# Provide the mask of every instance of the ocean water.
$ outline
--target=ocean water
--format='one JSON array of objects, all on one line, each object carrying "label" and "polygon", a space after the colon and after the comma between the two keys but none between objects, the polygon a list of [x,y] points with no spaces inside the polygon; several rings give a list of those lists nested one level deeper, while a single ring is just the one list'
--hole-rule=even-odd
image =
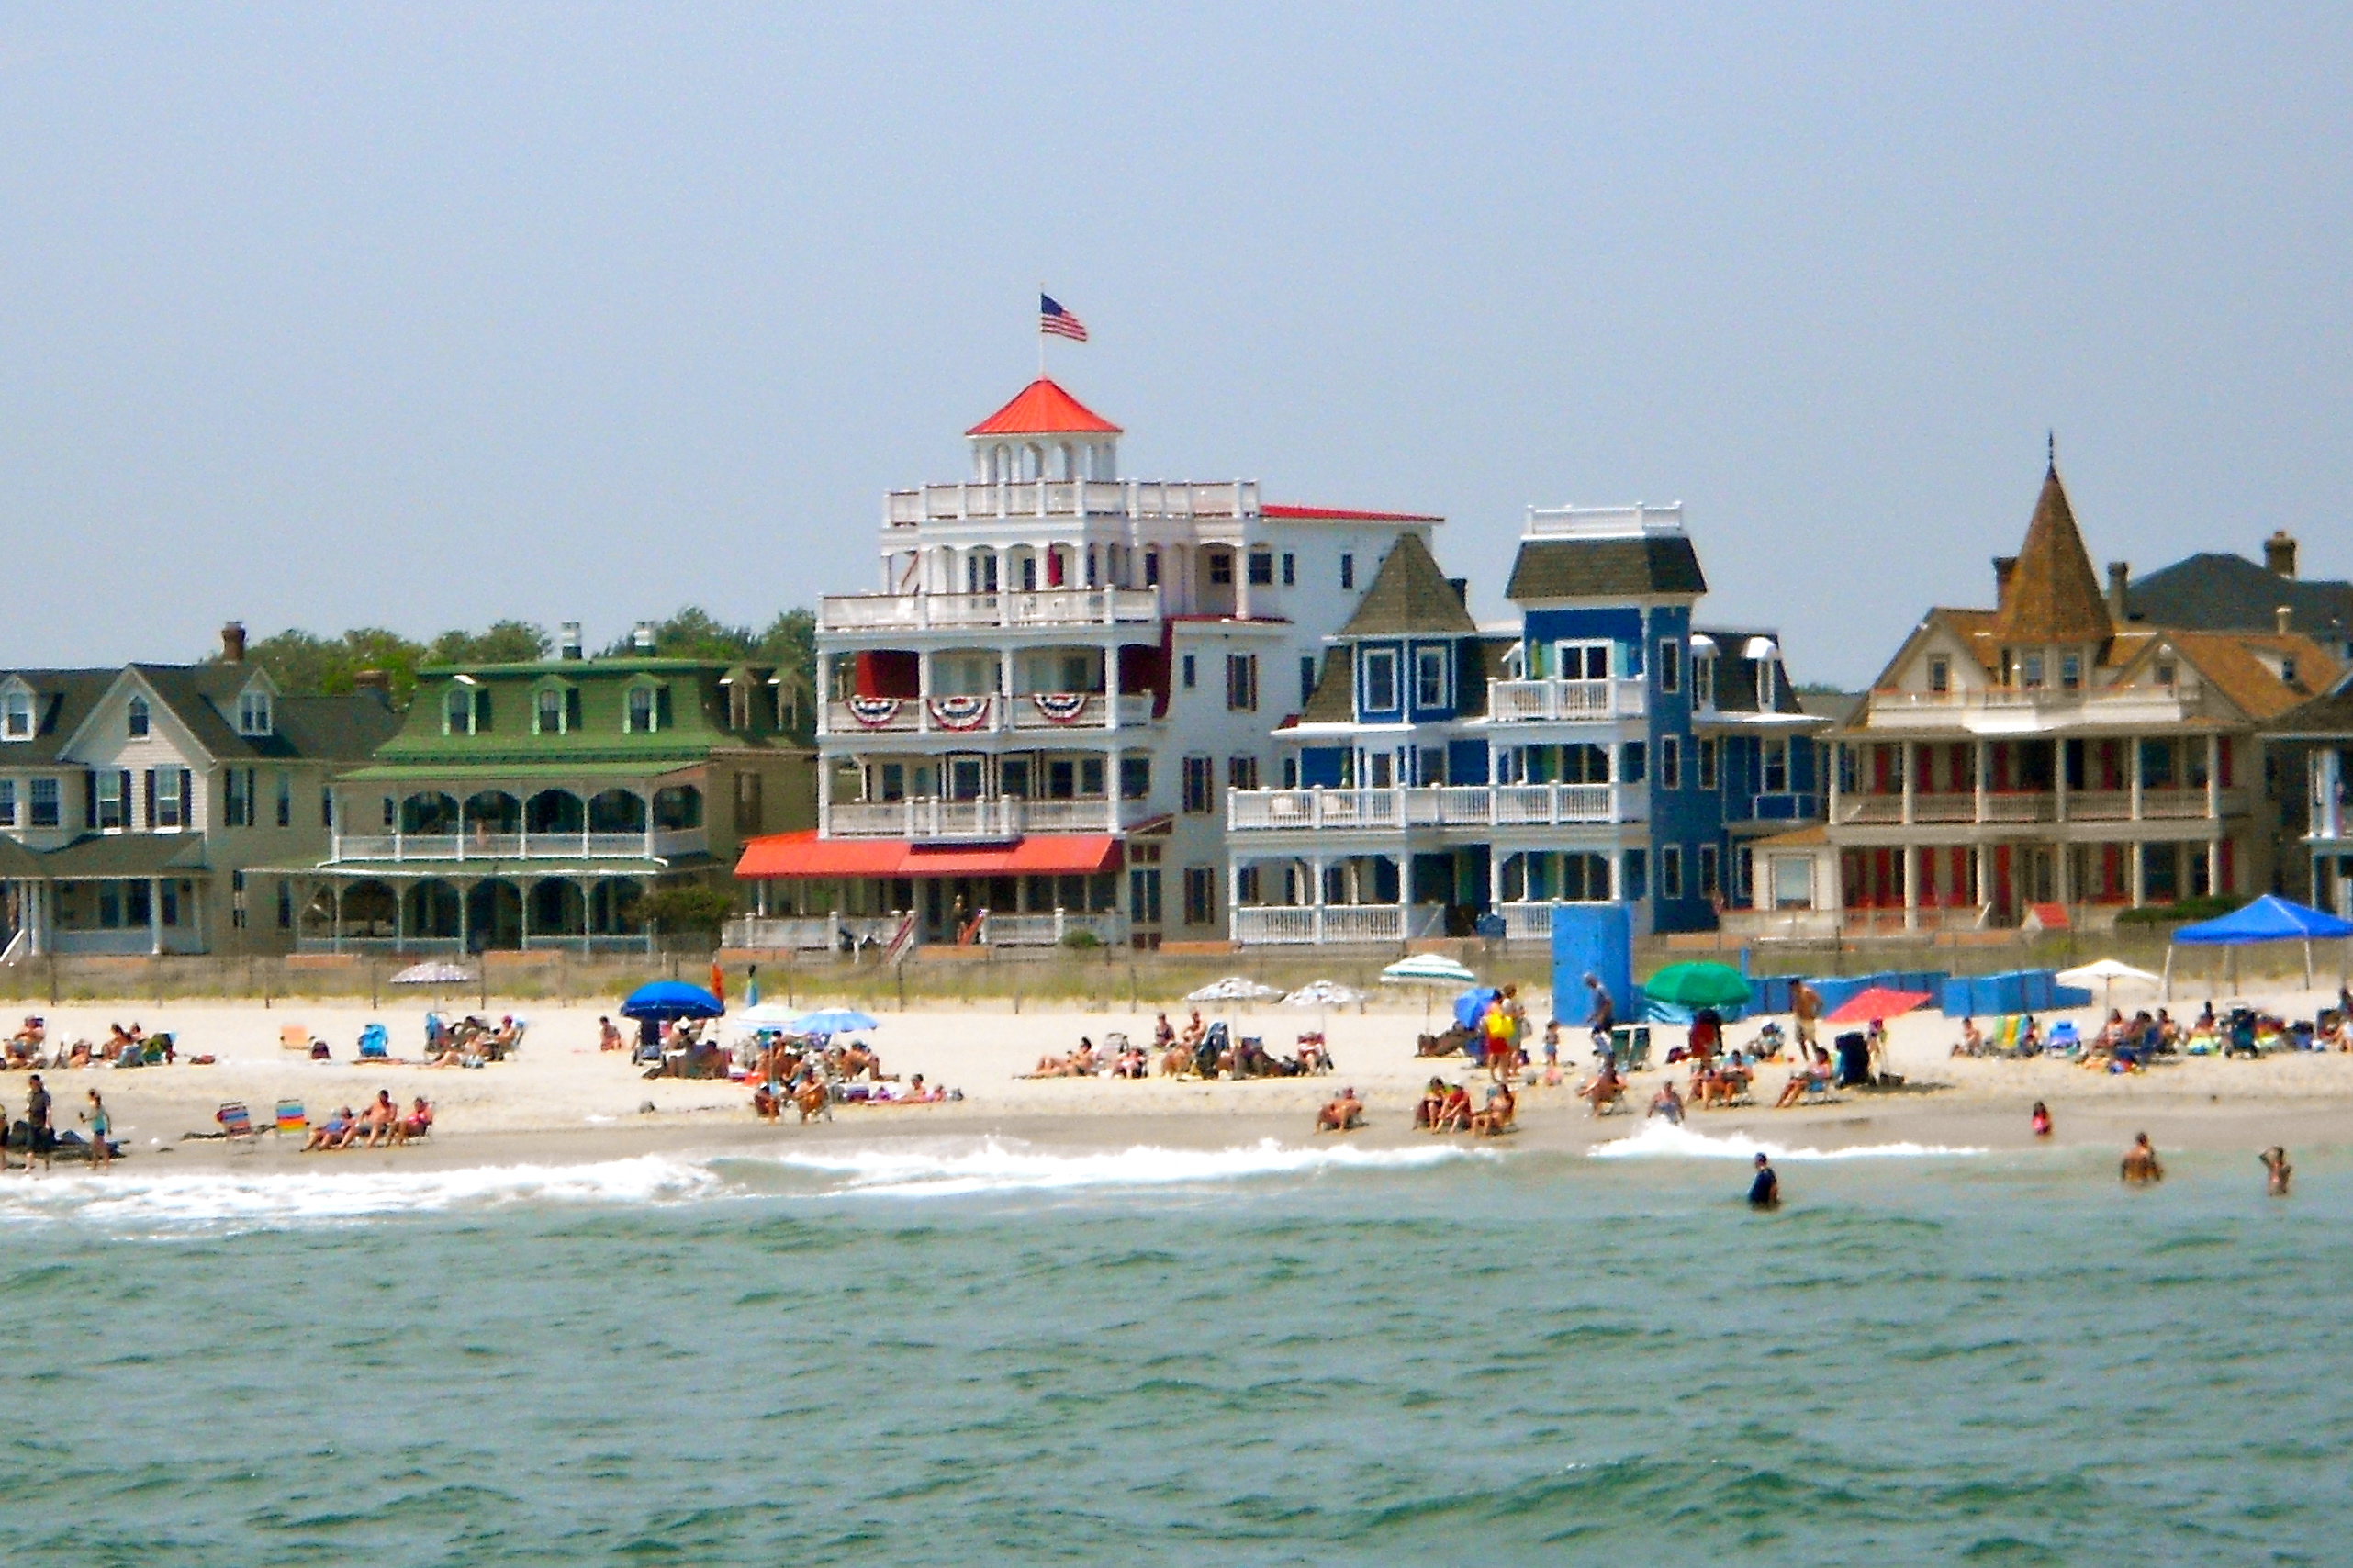
[{"label": "ocean water", "polygon": [[1816,1563],[2344,1562],[2353,1552],[2349,1173],[2332,1157],[2305,1155],[2292,1200],[2265,1199],[2251,1155],[2179,1157],[2159,1190],[2120,1192],[2110,1150],[1780,1152],[1788,1207],[1755,1216],[1739,1203],[1750,1146],[1654,1128],[1604,1158],[1425,1147],[1056,1152],[970,1142],[787,1159],[653,1157],[575,1167],[375,1172],[333,1167],[174,1176],[135,1159],[106,1178],[1,1179],[0,1562],[22,1563]]}]

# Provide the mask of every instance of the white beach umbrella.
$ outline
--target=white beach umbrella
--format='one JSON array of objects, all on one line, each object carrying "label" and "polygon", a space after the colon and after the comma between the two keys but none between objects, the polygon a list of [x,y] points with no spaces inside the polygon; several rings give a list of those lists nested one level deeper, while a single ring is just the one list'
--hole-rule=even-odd
[{"label": "white beach umbrella", "polygon": [[1462,963],[1440,954],[1425,953],[1401,959],[1384,968],[1379,978],[1382,984],[1397,985],[1417,985],[1425,988],[1425,1025],[1429,1014],[1428,988],[1462,986],[1475,983],[1476,976]]},{"label": "white beach umbrella", "polygon": [[2058,972],[2055,978],[2062,984],[2088,988],[2097,981],[2103,987],[2103,1007],[2112,1004],[2113,986],[2119,980],[2135,981],[2155,988],[2162,983],[2162,976],[2132,967],[2113,958],[2101,958],[2091,963]]},{"label": "white beach umbrella", "polygon": [[1257,1002],[1281,996],[1281,991],[1242,976],[1228,976],[1205,986],[1187,995],[1185,1000],[1192,1002]]},{"label": "white beach umbrella", "polygon": [[1283,1005],[1289,1007],[1314,1007],[1319,1009],[1357,1005],[1367,1000],[1369,993],[1333,980],[1319,979],[1283,997]]},{"label": "white beach umbrella", "polygon": [[451,985],[466,983],[473,979],[472,971],[460,964],[445,961],[426,961],[406,968],[389,977],[388,983],[396,985]]}]

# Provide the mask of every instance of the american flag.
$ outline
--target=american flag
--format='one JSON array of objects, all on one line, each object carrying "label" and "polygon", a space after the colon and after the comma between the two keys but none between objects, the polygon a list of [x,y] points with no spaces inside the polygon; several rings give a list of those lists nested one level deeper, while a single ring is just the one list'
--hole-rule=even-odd
[{"label": "american flag", "polygon": [[1088,331],[1081,320],[1050,297],[1041,294],[1039,330],[1042,334],[1057,335],[1082,342],[1088,340]]}]

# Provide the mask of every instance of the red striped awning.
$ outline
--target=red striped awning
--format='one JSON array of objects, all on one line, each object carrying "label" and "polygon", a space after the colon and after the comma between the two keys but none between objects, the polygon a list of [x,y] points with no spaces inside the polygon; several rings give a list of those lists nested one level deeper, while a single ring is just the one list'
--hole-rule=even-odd
[{"label": "red striped awning", "polygon": [[880,877],[903,878],[1083,874],[1115,870],[1120,861],[1117,841],[1110,835],[1032,835],[1004,846],[920,846],[910,841],[821,839],[813,829],[752,839],[745,845],[734,875],[743,879]]}]

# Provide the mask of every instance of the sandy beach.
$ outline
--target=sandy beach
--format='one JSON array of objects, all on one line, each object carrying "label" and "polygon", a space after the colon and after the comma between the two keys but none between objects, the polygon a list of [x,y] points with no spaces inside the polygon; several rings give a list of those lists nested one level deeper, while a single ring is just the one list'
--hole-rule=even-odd
[{"label": "sandy beach", "polygon": [[[1056,1148],[1202,1147],[1309,1140],[1314,1110],[1345,1083],[1368,1103],[1370,1126],[1350,1141],[1377,1148],[1417,1140],[1409,1107],[1428,1078],[1484,1080],[1462,1057],[1431,1060],[1413,1055],[1423,1015],[1417,1001],[1328,1015],[1324,1028],[1340,1070],[1330,1079],[1214,1082],[1023,1078],[1041,1056],[1117,1032],[1148,1042],[1154,1014],[966,1010],[884,1014],[872,1036],[888,1071],[962,1091],[961,1102],[917,1106],[841,1106],[830,1124],[763,1126],[751,1115],[746,1088],[728,1081],[648,1080],[621,1055],[599,1051],[597,1008],[531,1008],[525,1047],[514,1059],[476,1070],[419,1066],[424,1008],[104,1003],[49,1009],[50,1040],[103,1039],[116,1020],[174,1032],[184,1060],[171,1068],[60,1070],[47,1074],[62,1128],[73,1126],[88,1089],[101,1091],[134,1167],[188,1169],[224,1159],[297,1160],[294,1140],[265,1136],[241,1151],[184,1135],[212,1132],[220,1103],[241,1099],[262,1126],[281,1099],[300,1102],[314,1121],[387,1088],[401,1103],[423,1094],[439,1116],[431,1147],[308,1157],[342,1167],[590,1159],[659,1150],[761,1148],[785,1141],[833,1146],[985,1136]],[[2059,1062],[1953,1059],[1957,1023],[1919,1013],[1891,1024],[1890,1068],[1908,1081],[1900,1092],[1844,1092],[1834,1103],[1773,1110],[1787,1068],[1761,1070],[1757,1106],[1692,1114],[1687,1126],[1708,1135],[1821,1148],[1887,1143],[2002,1148],[2027,1144],[2026,1111],[2039,1098],[2053,1109],[2060,1144],[2119,1145],[2145,1127],[2166,1148],[2329,1147],[2353,1131],[2353,1056],[2284,1052],[2258,1062],[2191,1058],[2139,1075],[2113,1076]],[[1574,1148],[1633,1133],[1641,1114],[1593,1118],[1567,1085],[1551,1090],[1527,1088],[1513,1148]],[[1223,1014],[1281,1054],[1316,1016],[1276,1009]],[[318,1064],[279,1046],[279,1030],[297,1022],[331,1045],[336,1058]],[[359,1064],[353,1042],[370,1020],[387,1025],[397,1061]],[[1563,1078],[1571,1084],[1590,1066],[1582,1031],[1564,1031]],[[2307,1017],[2334,993],[2267,994],[2267,1003]],[[0,1075],[0,1103],[20,1115],[26,1075]],[[1664,1072],[1636,1074],[1631,1101],[1646,1103]],[[1731,1026],[1734,1045],[1753,1039],[1762,1018]],[[1682,1036],[1661,1025],[1653,1058]],[[187,1065],[197,1053],[218,1057],[216,1066]],[[2097,1013],[2070,1014],[2088,1033]]]}]

